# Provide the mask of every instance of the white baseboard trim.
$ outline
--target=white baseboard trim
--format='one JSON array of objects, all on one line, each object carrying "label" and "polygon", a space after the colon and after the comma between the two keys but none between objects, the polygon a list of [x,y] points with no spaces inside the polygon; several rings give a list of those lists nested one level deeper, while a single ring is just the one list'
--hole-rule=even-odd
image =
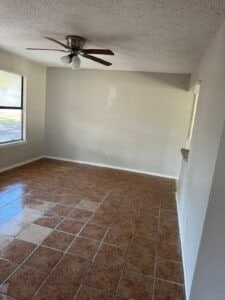
[{"label": "white baseboard trim", "polygon": [[41,159],[45,157],[43,156],[40,156],[24,161],[8,166],[0,169],[0,173],[4,172],[5,171],[19,167],[24,165],[35,161]]},{"label": "white baseboard trim", "polygon": [[75,163],[88,165],[100,167],[125,171],[142,174],[159,177],[177,180],[179,178],[178,177],[162,174],[158,173],[150,172],[134,169],[121,167],[113,165],[111,165],[100,163],[95,163],[86,161],[76,160],[66,158],[51,156],[46,155],[42,155],[31,159],[14,164],[3,168],[0,168],[0,173],[14,168],[19,167],[37,160],[44,158],[55,159],[55,160],[66,161]]},{"label": "white baseboard trim", "polygon": [[178,178],[178,177],[162,174],[158,173],[150,172],[134,169],[126,168],[118,166],[105,164],[103,163],[96,163],[85,161],[70,159],[61,157],[51,156],[45,155],[47,156],[43,156],[46,158],[58,160],[71,162],[81,164],[89,165],[99,167],[114,169],[124,171],[132,172],[137,173],[154,176],[160,177],[177,180]]},{"label": "white baseboard trim", "polygon": [[189,290],[187,289],[189,285],[188,286],[187,277],[187,271],[184,258],[184,245],[182,231],[183,233],[182,229],[180,213],[178,197],[178,193],[176,191],[175,195],[177,208],[178,221],[179,227],[179,233],[181,245],[182,259],[183,268],[184,276],[184,283],[185,295],[186,295],[185,299],[188,300],[189,298]]}]

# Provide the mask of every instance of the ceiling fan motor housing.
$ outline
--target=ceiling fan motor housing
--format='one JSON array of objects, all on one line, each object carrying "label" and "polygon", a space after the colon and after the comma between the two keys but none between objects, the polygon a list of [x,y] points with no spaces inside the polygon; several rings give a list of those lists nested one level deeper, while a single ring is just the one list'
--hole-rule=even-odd
[{"label": "ceiling fan motor housing", "polygon": [[82,49],[85,43],[85,39],[79,36],[69,35],[70,36],[66,36],[67,44],[68,47],[73,49],[76,50]]}]

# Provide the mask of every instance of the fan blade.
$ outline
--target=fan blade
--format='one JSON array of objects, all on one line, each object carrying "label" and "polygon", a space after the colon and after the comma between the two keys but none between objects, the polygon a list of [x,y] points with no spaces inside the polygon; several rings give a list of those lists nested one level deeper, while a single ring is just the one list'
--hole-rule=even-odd
[{"label": "fan blade", "polygon": [[41,50],[54,51],[67,52],[66,50],[54,49],[39,48],[26,48],[26,50]]},{"label": "fan blade", "polygon": [[81,52],[87,54],[94,54],[109,55],[114,55],[114,54],[111,50],[107,49],[82,49]]},{"label": "fan blade", "polygon": [[113,64],[102,59],[98,58],[97,57],[86,54],[81,54],[82,56],[86,58],[94,61],[104,65],[107,66],[109,66]]},{"label": "fan blade", "polygon": [[55,39],[48,37],[44,37],[47,39],[60,45],[63,46],[63,47],[68,49],[69,47],[65,44]]}]

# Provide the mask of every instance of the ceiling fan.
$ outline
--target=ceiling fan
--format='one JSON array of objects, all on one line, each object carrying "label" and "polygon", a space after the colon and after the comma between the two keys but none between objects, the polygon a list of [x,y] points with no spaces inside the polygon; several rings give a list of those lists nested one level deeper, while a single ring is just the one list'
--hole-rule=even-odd
[{"label": "ceiling fan", "polygon": [[68,54],[62,57],[61,56],[61,61],[66,65],[71,64],[72,68],[73,69],[77,69],[80,67],[81,61],[79,57],[80,56],[81,56],[106,66],[109,66],[113,64],[109,62],[94,56],[91,54],[102,55],[114,55],[114,54],[111,50],[107,49],[83,49],[84,43],[85,45],[85,40],[84,38],[79,36],[69,35],[70,36],[66,36],[66,43],[63,43],[55,39],[48,37],[44,37],[47,39],[63,47],[65,49],[57,49],[35,48],[25,48],[28,50],[37,50],[58,51],[66,53]]}]

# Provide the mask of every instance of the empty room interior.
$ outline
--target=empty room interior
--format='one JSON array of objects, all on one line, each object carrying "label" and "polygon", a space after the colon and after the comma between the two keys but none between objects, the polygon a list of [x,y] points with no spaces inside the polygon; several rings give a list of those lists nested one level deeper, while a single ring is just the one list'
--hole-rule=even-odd
[{"label": "empty room interior", "polygon": [[220,0],[46,0],[0,0],[0,300],[225,300],[225,72],[225,1]]}]

